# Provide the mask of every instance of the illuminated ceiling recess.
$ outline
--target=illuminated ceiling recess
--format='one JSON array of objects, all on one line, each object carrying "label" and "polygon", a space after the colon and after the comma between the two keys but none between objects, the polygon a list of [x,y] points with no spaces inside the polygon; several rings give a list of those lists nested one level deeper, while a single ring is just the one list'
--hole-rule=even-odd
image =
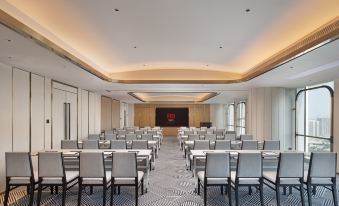
[{"label": "illuminated ceiling recess", "polygon": [[102,1],[66,0],[50,1],[0,0],[0,22],[18,33],[35,41],[42,46],[103,80],[121,83],[177,83],[222,84],[248,81],[265,73],[309,50],[314,49],[326,42],[331,42],[339,36],[339,5],[337,0],[320,1],[316,0],[309,0],[307,5],[302,1],[289,0],[283,1],[269,1],[263,4],[261,0],[248,1],[244,0],[235,1],[227,0],[214,4],[201,0],[175,0],[167,2],[154,1],[151,8],[142,2],[118,1]]},{"label": "illuminated ceiling recess", "polygon": [[143,102],[151,103],[162,102],[179,102],[192,103],[196,103],[203,102],[218,95],[218,93],[212,92],[130,92],[128,94],[139,100]]}]

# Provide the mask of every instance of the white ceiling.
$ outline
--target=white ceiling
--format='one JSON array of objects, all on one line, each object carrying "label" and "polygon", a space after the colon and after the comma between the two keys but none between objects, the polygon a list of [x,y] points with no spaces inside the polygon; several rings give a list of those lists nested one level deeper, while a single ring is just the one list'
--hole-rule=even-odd
[{"label": "white ceiling", "polygon": [[[36,0],[32,1],[22,0],[2,0],[0,4],[1,8],[68,51],[79,57],[99,70],[106,73],[153,69],[196,69],[215,70],[242,73],[294,42],[335,17],[339,14],[339,5],[338,0],[306,0],[285,0],[281,1],[263,0],[219,0],[211,2],[204,0],[148,0],[144,1],[122,0],[104,0],[100,1],[86,0]],[[250,12],[245,11],[250,8]]]}]

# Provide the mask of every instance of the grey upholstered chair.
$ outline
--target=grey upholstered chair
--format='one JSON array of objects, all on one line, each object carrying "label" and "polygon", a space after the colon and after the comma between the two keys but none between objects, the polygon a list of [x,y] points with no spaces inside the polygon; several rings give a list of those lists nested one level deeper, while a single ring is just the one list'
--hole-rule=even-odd
[{"label": "grey upholstered chair", "polygon": [[135,188],[135,204],[138,205],[138,199],[139,191],[138,189],[141,185],[142,195],[144,191],[143,187],[144,185],[143,179],[144,177],[144,172],[140,171],[137,170],[137,158],[136,153],[132,152],[113,152],[112,157],[112,171],[111,176],[112,174],[111,185],[111,200],[110,205],[112,206],[113,204],[113,192],[116,186],[120,187],[121,186],[134,186]]},{"label": "grey upholstered chair", "polygon": [[[210,148],[210,141],[208,140],[194,140],[194,142],[193,149],[196,150],[209,150]],[[192,167],[192,162],[194,161],[193,156],[194,155],[189,155],[189,167],[191,171]]]},{"label": "grey upholstered chair", "polygon": [[189,142],[190,141],[199,140],[200,138],[201,137],[197,134],[189,134],[188,137]]},{"label": "grey upholstered chair", "polygon": [[229,205],[231,206],[232,205],[231,194],[231,182],[230,161],[230,157],[229,153],[223,153],[225,152],[221,153],[206,153],[206,162],[205,171],[201,171],[197,173],[198,179],[198,195],[200,195],[200,186],[203,186],[204,190],[204,206],[208,205],[207,204],[207,187],[210,186],[227,186],[228,195],[229,201]]},{"label": "grey upholstered chair", "polygon": [[128,133],[127,135],[126,133],[126,141],[130,141],[137,140],[137,138],[136,134],[132,134]]},{"label": "grey upholstered chair", "polygon": [[215,141],[215,145],[214,149],[217,150],[230,150],[231,148],[231,141],[229,140],[217,140]]},{"label": "grey upholstered chair", "polygon": [[222,137],[224,136],[225,130],[223,129],[217,129],[213,132],[216,134],[217,138]]},{"label": "grey upholstered chair", "polygon": [[215,141],[217,139],[217,135],[215,134],[206,134],[205,136],[205,140]]},{"label": "grey upholstered chair", "polygon": [[186,130],[185,132],[184,130],[184,135],[189,135],[194,134],[194,131],[190,130]]},{"label": "grey upholstered chair", "polygon": [[78,149],[78,144],[77,140],[61,140],[61,149]]},{"label": "grey upholstered chair", "polygon": [[245,134],[244,135],[240,135],[240,139],[241,141],[246,140],[253,140],[253,135]]},{"label": "grey upholstered chair", "polygon": [[89,134],[88,136],[88,140],[99,140],[100,138],[100,134]]},{"label": "grey upholstered chair", "polygon": [[147,134],[156,135],[158,131],[156,130],[149,130],[148,129]]},{"label": "grey upholstered chair", "polygon": [[110,143],[110,148],[113,149],[127,149],[127,145],[125,140],[111,140]]},{"label": "grey upholstered chair", "polygon": [[142,140],[153,140],[153,135],[151,134],[142,134],[141,137]]},{"label": "grey upholstered chair", "polygon": [[197,134],[201,136],[205,136],[207,133],[207,131],[205,130],[199,130],[198,129]]},{"label": "grey upholstered chair", "polygon": [[4,200],[4,206],[8,205],[9,194],[11,190],[16,188],[19,186],[27,186],[27,192],[30,196],[29,202],[29,206],[33,206],[34,190],[35,186],[38,181],[38,177],[34,173],[30,153],[26,152],[5,152],[6,178],[6,188]]},{"label": "grey upholstered chair", "polygon": [[242,145],[241,149],[244,150],[257,150],[258,148],[258,141],[254,140],[244,140],[242,141]]},{"label": "grey upholstered chair", "polygon": [[135,133],[135,129],[133,128],[127,128],[126,130],[127,134],[134,134]]},{"label": "grey upholstered chair", "polygon": [[106,192],[108,188],[109,183],[111,179],[111,172],[106,172],[105,170],[104,157],[104,153],[102,152],[82,152],[80,153],[79,168],[79,178],[78,185],[79,183],[78,190],[79,188],[78,195],[78,206],[82,205],[81,204],[81,199],[83,187],[90,186],[92,192],[92,187],[95,186],[102,186],[103,188],[103,205],[105,205],[106,201]]},{"label": "grey upholstered chair", "polygon": [[283,152],[279,154],[278,167],[277,171],[264,171],[263,174],[265,181],[264,183],[268,185],[268,186],[276,191],[277,206],[280,206],[280,193],[279,188],[283,186],[283,187],[292,186],[298,188],[300,192],[301,200],[303,206],[305,205],[304,198],[304,190],[303,186],[304,172],[304,153],[294,152]]},{"label": "grey upholstered chair", "polygon": [[137,135],[137,138],[141,138],[142,136],[143,133],[144,135],[144,131],[142,130],[135,130],[135,134]]},{"label": "grey upholstered chair", "polygon": [[118,131],[117,129],[117,139],[125,139],[125,136],[127,132],[126,131],[126,130],[119,129]]},{"label": "grey upholstered chair", "polygon": [[148,149],[148,141],[146,140],[136,140],[132,141],[132,149]]},{"label": "grey upholstered chair", "polygon": [[263,206],[264,204],[263,193],[263,185],[262,162],[262,156],[260,152],[255,152],[257,153],[239,153],[237,163],[237,167],[236,171],[232,172],[231,173],[231,178],[232,182],[234,185],[236,205],[237,206],[239,205],[239,187],[244,186],[249,186],[250,194],[251,192],[251,186],[259,187],[260,193],[260,197],[261,205]]},{"label": "grey upholstered chair", "polygon": [[99,149],[99,140],[83,140],[83,149]]},{"label": "grey upholstered chair", "polygon": [[53,187],[54,186],[62,186],[63,193],[62,194],[62,206],[65,206],[66,195],[66,191],[76,184],[79,176],[79,171],[65,171],[63,160],[62,153],[58,152],[40,152],[38,155],[38,169],[39,181],[38,192],[37,205],[40,206],[42,189],[49,186]]},{"label": "grey upholstered chair", "polygon": [[236,132],[234,131],[229,130],[228,132],[227,130],[225,134],[236,134]]},{"label": "grey upholstered chair", "polygon": [[109,133],[110,134],[105,134],[105,140],[116,140],[117,138],[117,134]]},{"label": "grey upholstered chair", "polygon": [[235,141],[236,139],[236,134],[234,133],[226,133],[225,136],[224,140],[225,139],[226,140]]},{"label": "grey upholstered chair", "polygon": [[280,150],[280,141],[278,140],[266,140],[264,141],[264,145],[263,149],[266,150]]},{"label": "grey upholstered chair", "polygon": [[337,194],[336,183],[336,173],[337,157],[337,153],[327,152],[312,152],[308,171],[304,178],[304,182],[307,186],[308,200],[309,205],[312,206],[312,186],[313,188],[313,194],[315,195],[317,185],[318,186],[322,186],[332,191],[333,199],[333,205],[338,206]]}]

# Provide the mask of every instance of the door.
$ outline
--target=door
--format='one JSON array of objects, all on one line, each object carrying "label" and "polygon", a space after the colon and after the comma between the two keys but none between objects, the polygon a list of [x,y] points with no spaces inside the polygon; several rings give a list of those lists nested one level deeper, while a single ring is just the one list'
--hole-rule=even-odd
[{"label": "door", "polygon": [[65,139],[65,108],[66,96],[66,92],[61,90],[55,89],[53,89],[52,110],[52,147],[53,149],[57,149],[61,148],[61,140]]},{"label": "door", "polygon": [[77,140],[77,104],[77,94],[69,92],[66,92],[66,104],[67,102],[70,106],[70,110],[69,113],[70,117],[69,119],[70,135],[70,139],[73,140]]}]

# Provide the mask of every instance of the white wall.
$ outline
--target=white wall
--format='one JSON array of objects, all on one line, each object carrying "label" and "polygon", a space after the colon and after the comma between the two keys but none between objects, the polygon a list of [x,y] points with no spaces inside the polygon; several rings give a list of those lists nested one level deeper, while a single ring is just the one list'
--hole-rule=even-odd
[{"label": "white wall", "polygon": [[135,116],[134,111],[134,104],[128,104],[128,108],[127,113],[128,111],[128,115],[127,118],[128,116],[127,126],[130,127],[134,127],[134,114]]},{"label": "white wall", "polygon": [[279,88],[253,88],[249,90],[249,96],[247,108],[248,109],[247,128],[247,133],[252,134],[259,140],[270,139],[278,139],[281,141],[281,145],[282,149],[294,148],[294,140],[293,128],[294,122],[293,113],[295,93],[295,89]]},{"label": "white wall", "polygon": [[221,129],[226,129],[226,114],[225,105],[223,104],[210,104],[210,121],[212,122],[212,126],[214,126]]},{"label": "white wall", "polygon": [[92,92],[89,92],[88,111],[89,130],[89,134],[99,134],[101,131],[101,124],[100,126],[101,120],[101,95],[96,94]]}]

